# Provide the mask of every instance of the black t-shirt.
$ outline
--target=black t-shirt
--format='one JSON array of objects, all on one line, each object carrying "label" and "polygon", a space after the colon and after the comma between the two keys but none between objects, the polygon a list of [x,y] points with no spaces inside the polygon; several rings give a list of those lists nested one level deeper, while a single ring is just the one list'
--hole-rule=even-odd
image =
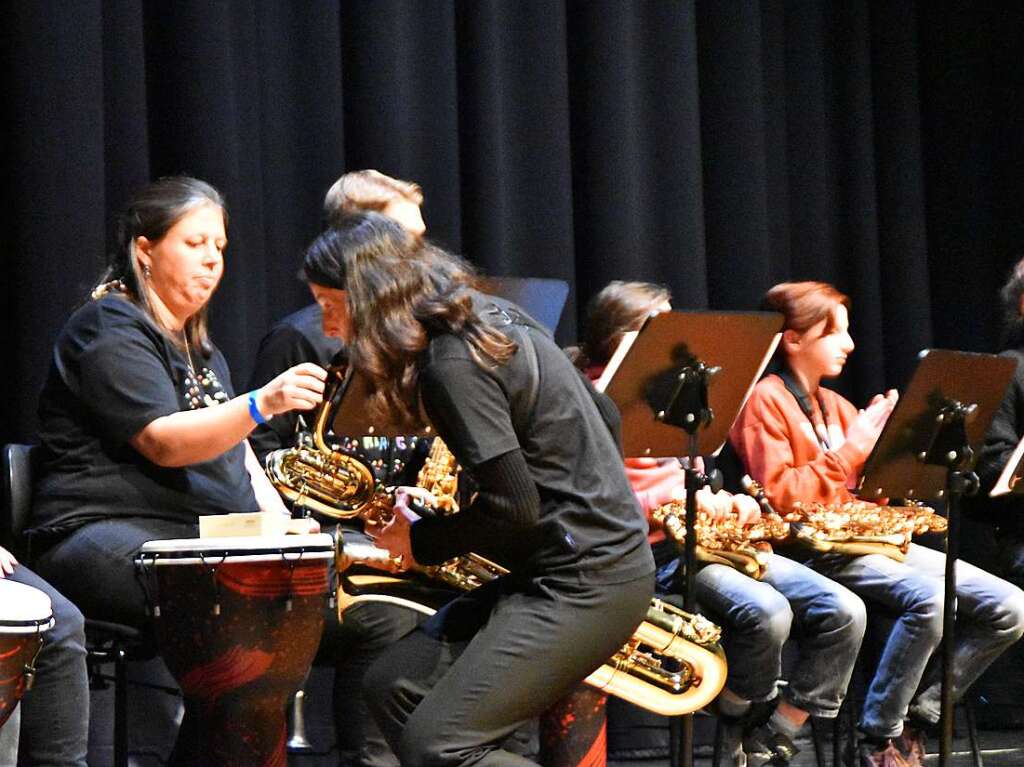
[{"label": "black t-shirt", "polygon": [[131,447],[129,440],[155,419],[181,411],[214,405],[235,396],[223,354],[216,350],[207,360],[196,350],[190,350],[196,370],[193,377],[186,354],[176,348],[139,307],[114,294],[82,305],[69,319],[55,343],[51,367],[41,395],[39,408],[42,467],[34,498],[32,533],[66,532],[88,522],[111,517],[150,517],[195,523],[197,515],[258,510],[245,463],[244,444],[239,444],[213,460],[179,468],[158,467]]},{"label": "black t-shirt", "polygon": [[[426,413],[463,468],[471,476],[475,468],[511,451],[521,450],[540,497],[539,521],[530,538],[535,553],[520,566],[535,572],[580,571],[609,583],[629,581],[655,569],[647,541],[647,525],[625,474],[619,446],[598,405],[604,396],[595,392],[545,330],[512,303],[490,296],[474,293],[474,306],[478,314],[518,344],[518,349],[506,364],[485,368],[473,359],[468,343],[454,334],[433,336],[420,364],[420,393]],[[480,540],[471,550],[483,553],[517,550],[519,542]],[[426,519],[416,523],[430,525],[435,521]]]},{"label": "black t-shirt", "polygon": [[[260,388],[281,373],[300,363],[311,362],[326,368],[342,348],[340,340],[325,336],[322,330],[322,312],[318,304],[312,304],[285,317],[275,324],[260,343],[249,387],[253,389]],[[294,446],[299,415],[303,415],[308,427],[312,427],[312,413],[289,412],[270,419],[267,424],[258,426],[248,439],[262,465],[267,454],[273,451]]]}]

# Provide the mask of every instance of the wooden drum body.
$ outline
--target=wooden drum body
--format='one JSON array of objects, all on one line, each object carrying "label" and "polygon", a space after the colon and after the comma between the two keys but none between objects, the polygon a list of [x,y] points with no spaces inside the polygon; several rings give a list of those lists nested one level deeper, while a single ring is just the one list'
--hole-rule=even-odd
[{"label": "wooden drum body", "polygon": [[302,686],[320,643],[328,585],[328,563],[333,557],[333,542],[329,535],[167,540],[147,542],[135,559],[150,600],[160,653],[185,695],[185,716],[171,761],[176,764],[263,767],[285,767],[286,707],[291,695]]},{"label": "wooden drum body", "polygon": [[45,593],[35,588],[5,579],[0,579],[0,728],[4,724],[31,683],[35,660],[42,645],[42,633],[54,626],[51,601]]}]

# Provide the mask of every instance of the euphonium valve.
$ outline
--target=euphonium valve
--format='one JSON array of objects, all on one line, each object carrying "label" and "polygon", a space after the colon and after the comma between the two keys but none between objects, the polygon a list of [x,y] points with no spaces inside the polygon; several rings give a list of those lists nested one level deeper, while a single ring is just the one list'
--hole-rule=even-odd
[{"label": "euphonium valve", "polygon": [[378,491],[378,484],[371,469],[359,460],[332,448],[326,442],[326,432],[329,427],[331,416],[343,392],[344,377],[340,368],[331,368],[329,385],[318,411],[313,432],[301,435],[296,447],[271,452],[265,458],[265,470],[270,480],[281,495],[298,507],[307,508],[332,518],[353,518],[374,501]]}]

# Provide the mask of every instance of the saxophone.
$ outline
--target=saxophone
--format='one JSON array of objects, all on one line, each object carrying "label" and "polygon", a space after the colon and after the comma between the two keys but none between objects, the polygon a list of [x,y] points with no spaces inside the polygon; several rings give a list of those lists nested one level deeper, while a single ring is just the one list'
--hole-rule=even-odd
[{"label": "saxophone", "polygon": [[[856,556],[871,554],[880,554],[902,562],[913,536],[931,532],[946,532],[948,521],[923,503],[913,502],[900,506],[879,505],[865,501],[855,500],[839,504],[797,503],[782,517],[789,525],[793,539],[799,544],[820,551]],[[745,481],[749,493],[759,500],[763,507],[770,508],[763,488],[753,480]]]},{"label": "saxophone", "polygon": [[[702,616],[687,613],[659,599],[653,599],[643,622],[618,652],[586,678],[588,685],[662,715],[673,716],[696,711],[711,702],[724,686],[727,669],[718,626]],[[377,484],[370,469],[356,459],[328,447],[325,437],[330,417],[344,393],[343,379],[333,370],[334,377],[316,418],[314,434],[301,439],[298,447],[269,454],[266,461],[267,472],[280,493],[297,505],[307,507],[334,518],[360,518],[369,533],[389,523],[393,514],[394,495]],[[437,595],[424,595],[409,578],[399,575],[404,568],[388,551],[368,544],[346,542],[340,527],[336,534],[337,607],[339,615],[355,602],[371,601],[398,604],[428,615],[440,606],[424,602]],[[471,552],[436,566],[413,565],[413,572],[458,591],[469,591],[508,572],[501,566]],[[434,495],[439,513],[457,513],[457,461],[442,440],[435,438],[427,459],[417,478],[417,485]],[[374,573],[350,573],[357,564],[370,568]]]},{"label": "saxophone", "polygon": [[[697,560],[705,562],[721,564],[732,567],[757,580],[764,576],[772,550],[771,541],[785,539],[789,534],[789,524],[776,514],[763,514],[757,522],[744,527],[739,526],[734,519],[715,520],[707,513],[699,510],[695,527]],[[672,501],[650,512],[652,521],[662,526],[668,535],[680,547],[685,546],[686,520],[685,502]]]}]

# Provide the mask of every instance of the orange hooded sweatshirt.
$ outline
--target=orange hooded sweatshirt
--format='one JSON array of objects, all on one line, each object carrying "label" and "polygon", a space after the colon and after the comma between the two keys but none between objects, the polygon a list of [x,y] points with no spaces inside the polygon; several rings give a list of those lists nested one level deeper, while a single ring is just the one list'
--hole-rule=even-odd
[{"label": "orange hooded sweatshirt", "polygon": [[[769,375],[757,384],[730,432],[730,440],[749,474],[763,486],[770,502],[781,513],[786,513],[797,501],[835,504],[855,500],[849,489],[855,487],[873,444],[853,444],[846,439],[846,432],[858,413],[856,407],[837,393],[820,386],[818,391],[827,411],[828,450],[819,442],[813,426],[779,376]],[[825,422],[816,397],[811,397],[815,424]]]}]

